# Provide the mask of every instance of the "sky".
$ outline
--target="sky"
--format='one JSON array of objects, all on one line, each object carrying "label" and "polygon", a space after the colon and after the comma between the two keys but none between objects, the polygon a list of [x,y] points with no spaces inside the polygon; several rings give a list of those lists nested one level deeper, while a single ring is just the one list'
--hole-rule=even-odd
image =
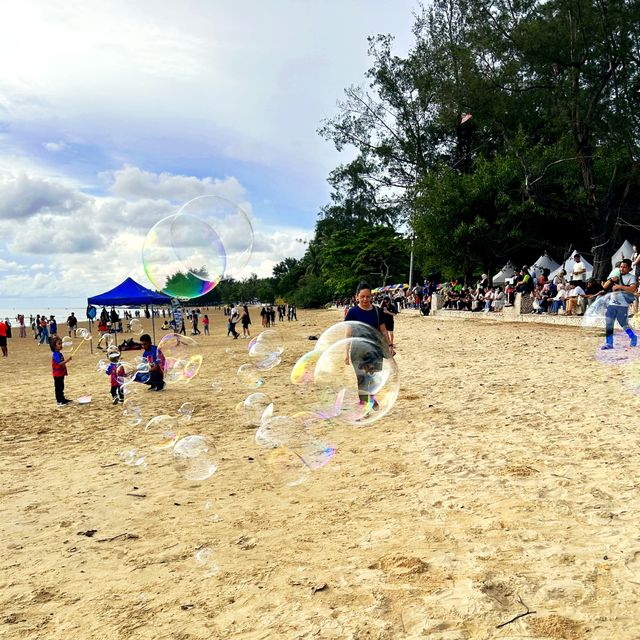
[{"label": "sky", "polygon": [[109,0],[25,0],[5,4],[0,32],[0,295],[50,300],[91,295],[110,289],[128,275],[150,287],[143,268],[142,247],[150,229],[195,196],[214,195],[233,202],[251,219],[254,247],[249,261],[228,275],[271,275],[272,267],[285,257],[302,257],[321,207],[329,202],[328,173],[350,157],[348,149],[341,153],[316,133],[323,120],[334,116],[346,86],[366,84],[367,36],[388,32],[396,36],[394,51],[402,56],[409,50],[416,0],[172,0]]}]

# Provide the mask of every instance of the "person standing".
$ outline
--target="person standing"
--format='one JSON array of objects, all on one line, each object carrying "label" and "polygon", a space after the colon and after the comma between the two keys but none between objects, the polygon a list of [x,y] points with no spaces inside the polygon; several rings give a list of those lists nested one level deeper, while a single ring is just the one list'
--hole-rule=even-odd
[{"label": "person standing", "polygon": [[77,319],[74,314],[74,312],[71,312],[67,319],[68,335],[75,337],[77,328]]},{"label": "person standing", "polygon": [[[377,402],[370,395],[367,390],[367,383],[372,374],[382,369],[382,358],[387,357],[393,357],[396,353],[384,322],[383,314],[377,306],[373,305],[371,287],[366,283],[362,282],[358,286],[356,294],[356,305],[350,308],[345,317],[345,321],[357,321],[368,325],[381,334],[379,344],[369,343],[369,341],[361,341],[369,344],[350,344],[345,353],[345,364],[353,367],[358,383],[358,393],[361,405],[370,405],[374,411],[377,407]],[[353,334],[353,330],[350,325],[346,337],[359,337]]]},{"label": "person standing", "polygon": [[245,303],[243,306],[243,311],[240,317],[241,322],[243,330],[243,338],[251,338],[250,333],[249,326],[251,325],[251,321],[249,313],[248,307]]},{"label": "person standing", "polygon": [[58,329],[57,322],[54,315],[50,315],[49,326],[49,332],[51,336],[57,336],[58,331],[56,330]]},{"label": "person standing", "polygon": [[[385,296],[385,297],[380,308],[383,314],[383,321],[387,330],[392,347],[393,346],[394,340],[394,330],[395,316],[399,313],[394,303],[392,302],[389,296]],[[422,301],[422,294],[420,298],[420,304]]]},{"label": "person standing", "polygon": [[49,337],[49,324],[47,319],[45,315],[41,315],[40,320],[39,346],[48,341]]},{"label": "person standing", "polygon": [[23,314],[19,314],[18,316],[19,330],[19,335],[21,338],[25,338],[26,336],[25,316]]},{"label": "person standing", "polygon": [[231,304],[228,330],[228,334],[231,333],[236,340],[239,336],[239,334],[236,330],[236,325],[239,319],[239,313],[234,303]]},{"label": "person standing", "polygon": [[631,272],[632,263],[630,259],[623,259],[618,268],[613,269],[603,287],[604,291],[611,291],[611,296],[605,312],[605,344],[600,348],[604,350],[613,349],[614,345],[613,338],[614,328],[616,320],[630,338],[630,347],[637,347],[637,337],[628,324],[628,308],[633,302],[637,287],[635,276]]},{"label": "person standing", "polygon": [[8,357],[7,334],[7,328],[6,323],[0,320],[0,348],[2,352],[2,357]]},{"label": "person standing", "polygon": [[586,267],[580,255],[576,253],[574,256],[574,263],[572,268],[571,283],[577,286],[583,287],[586,282]]},{"label": "person standing", "polygon": [[61,352],[62,346],[62,340],[58,337],[54,337],[49,344],[52,351],[52,373],[54,381],[54,387],[56,400],[58,406],[64,406],[72,402],[64,396],[64,379],[68,374],[66,364],[72,360],[71,355],[65,358]]},{"label": "person standing", "polygon": [[204,314],[203,320],[202,323],[203,327],[204,335],[210,335],[209,326],[210,322],[207,314]]}]

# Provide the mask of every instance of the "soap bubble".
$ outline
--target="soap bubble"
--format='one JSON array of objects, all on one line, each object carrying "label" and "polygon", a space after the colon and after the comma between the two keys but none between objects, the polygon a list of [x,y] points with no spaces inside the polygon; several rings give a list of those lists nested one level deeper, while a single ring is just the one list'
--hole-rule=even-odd
[{"label": "soap bubble", "polygon": [[333,415],[351,424],[365,425],[377,421],[389,412],[395,403],[399,392],[399,379],[398,370],[393,358],[385,357],[383,346],[362,338],[347,338],[334,343],[323,352],[315,367],[313,386],[320,391],[323,398],[322,403],[312,409],[330,417]]},{"label": "soap bubble", "polygon": [[137,318],[135,318],[130,321],[130,323],[129,327],[131,332],[135,335],[141,335],[143,332],[143,327],[142,322]]},{"label": "soap bubble", "polygon": [[220,392],[222,389],[222,384],[219,380],[215,379],[211,381],[210,386],[213,392],[216,393]]},{"label": "soap bubble", "polygon": [[101,372],[105,372],[109,365],[110,364],[108,360],[102,359],[101,359],[97,362],[96,367],[96,371]]},{"label": "soap bubble", "polygon": [[251,426],[257,426],[261,424],[263,415],[269,406],[271,409],[271,414],[273,409],[272,401],[266,394],[259,392],[250,395],[242,402],[237,405],[236,410],[242,417],[244,424]]},{"label": "soap bubble", "polygon": [[178,421],[176,417],[167,415],[159,415],[152,418],[145,427],[144,431],[150,442],[152,450],[163,450],[173,447],[178,437]]},{"label": "soap bubble", "polygon": [[237,371],[237,376],[239,380],[245,387],[252,388],[258,388],[264,384],[264,379],[261,377],[260,372],[254,364],[244,364],[239,367]]},{"label": "soap bubble", "polygon": [[[186,216],[195,218],[214,230],[218,236],[226,258],[226,272],[236,276],[248,265],[253,251],[254,235],[253,228],[248,215],[243,209],[232,202],[221,197],[213,195],[203,195],[190,200],[181,207],[176,217]],[[190,249],[186,247],[177,253],[182,260],[191,258]]]},{"label": "soap bubble", "polygon": [[226,265],[225,250],[216,231],[204,221],[187,214],[174,214],[156,223],[146,235],[143,245],[143,265],[147,276],[157,289],[175,298],[189,299],[203,295],[212,290],[223,277]]},{"label": "soap bubble", "polygon": [[315,345],[314,350],[319,351],[324,351],[332,345],[341,340],[349,338],[359,338],[367,340],[377,345],[381,350],[385,358],[389,357],[389,349],[387,341],[380,331],[367,324],[356,321],[338,322],[325,330],[320,336]]},{"label": "soap bubble", "polygon": [[195,405],[191,402],[184,402],[177,411],[181,416],[191,418],[192,415],[195,409]]},{"label": "soap bubble", "polygon": [[262,349],[267,352],[282,354],[284,351],[284,344],[278,332],[273,329],[267,329],[260,333],[255,339],[256,341],[254,345],[249,344],[249,352],[257,345],[261,345]]},{"label": "soap bubble", "polygon": [[173,452],[174,466],[178,472],[184,479],[192,481],[200,481],[205,480],[212,476],[218,468],[217,453],[215,446],[206,436],[196,435],[191,435],[181,439],[174,445]]},{"label": "soap bubble", "polygon": [[587,308],[582,318],[582,326],[589,328],[604,328],[605,324],[605,315],[611,299],[611,294],[607,294],[595,298],[591,304]]},{"label": "soap bubble", "polygon": [[137,371],[136,367],[131,363],[124,361],[119,362],[112,364],[116,369],[116,379],[119,385],[123,386],[131,383],[135,379]]},{"label": "soap bubble", "polygon": [[202,364],[203,358],[199,345],[193,338],[173,333],[164,336],[158,344],[158,348],[164,359],[163,365],[164,377],[164,381],[169,384],[177,382],[190,382],[199,372]]},{"label": "soap bubble", "polygon": [[144,456],[136,449],[132,449],[130,450],[123,450],[118,454],[121,461],[125,464],[129,466],[134,466],[142,468],[148,467]]},{"label": "soap bubble", "polygon": [[291,382],[296,385],[311,384],[314,380],[314,371],[322,352],[316,350],[309,352],[300,357],[293,367],[290,376]]},{"label": "soap bubble", "polygon": [[72,351],[73,349],[73,342],[70,337],[67,336],[62,339],[62,351],[66,353]]},{"label": "soap bubble", "polygon": [[91,341],[92,337],[91,333],[86,328],[82,328],[77,330],[77,336],[86,341]]},{"label": "soap bubble", "polygon": [[120,352],[118,347],[116,345],[112,344],[107,347],[107,358],[112,361],[116,361],[120,356]]},{"label": "soap bubble", "polygon": [[138,426],[142,421],[142,407],[136,400],[126,398],[123,404],[123,415],[125,422],[131,426]]},{"label": "soap bubble", "polygon": [[299,485],[305,482],[310,475],[311,471],[299,455],[295,452],[285,447],[280,447],[274,449],[263,451],[258,458],[265,469],[270,480],[275,483],[291,487]]}]

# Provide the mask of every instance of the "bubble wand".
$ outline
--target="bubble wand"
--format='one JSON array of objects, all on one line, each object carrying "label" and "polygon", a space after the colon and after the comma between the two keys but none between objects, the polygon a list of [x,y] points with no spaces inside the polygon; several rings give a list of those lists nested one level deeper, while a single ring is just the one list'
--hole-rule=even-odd
[{"label": "bubble wand", "polygon": [[81,339],[82,338],[80,342],[76,347],[71,354],[71,356],[74,356],[79,349],[85,342],[89,342],[93,339],[91,334],[87,332],[87,334],[83,335],[81,335]]}]

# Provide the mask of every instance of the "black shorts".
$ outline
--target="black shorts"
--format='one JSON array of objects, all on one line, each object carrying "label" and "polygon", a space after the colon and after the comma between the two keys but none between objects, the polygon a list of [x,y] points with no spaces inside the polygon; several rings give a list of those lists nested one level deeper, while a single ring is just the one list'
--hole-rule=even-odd
[{"label": "black shorts", "polygon": [[7,337],[5,336],[0,336],[0,347],[6,347],[7,345]]}]

